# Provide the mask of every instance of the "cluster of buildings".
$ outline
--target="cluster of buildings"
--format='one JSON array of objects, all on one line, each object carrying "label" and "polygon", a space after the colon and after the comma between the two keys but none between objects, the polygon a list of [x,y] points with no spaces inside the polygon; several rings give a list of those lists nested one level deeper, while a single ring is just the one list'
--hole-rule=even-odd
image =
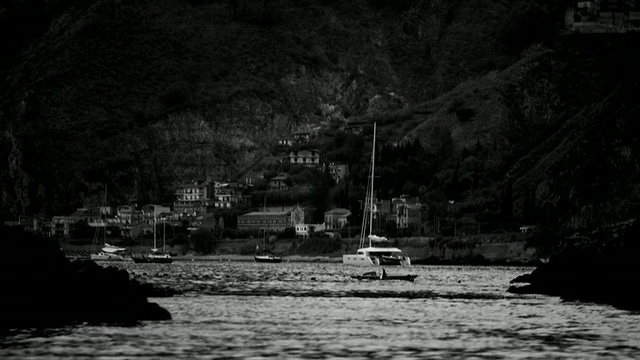
[{"label": "cluster of buildings", "polygon": [[[138,238],[151,235],[155,225],[169,226],[173,228],[187,226],[186,230],[194,230],[201,226],[211,214],[206,214],[207,206],[224,207],[226,208],[247,200],[248,195],[241,190],[247,184],[229,183],[224,184],[195,181],[189,184],[182,184],[176,187],[176,199],[172,207],[150,203],[139,208],[133,205],[105,206],[80,208],[71,214],[63,216],[55,216],[49,220],[30,216],[22,216],[14,221],[6,221],[5,225],[22,227],[27,231],[60,238],[72,238],[80,225],[90,229],[104,229],[108,235],[126,238]],[[308,237],[315,232],[323,231],[331,234],[347,226],[354,225],[351,210],[343,208],[336,208],[325,212],[323,224],[308,224],[305,220],[305,209],[298,205],[266,207],[237,216],[237,229],[251,231],[266,230],[272,232],[281,232],[288,228],[294,228],[297,236],[302,238]],[[401,197],[390,200],[374,201],[374,218],[377,222],[376,226],[381,227],[392,221],[398,229],[408,229],[424,233],[420,219],[422,206],[416,198]]]},{"label": "cluster of buildings", "polygon": [[638,31],[640,28],[640,2],[624,0],[591,0],[589,1],[577,1],[567,8],[565,14],[565,25],[567,29],[582,33],[615,33],[633,31]]},{"label": "cluster of buildings", "polygon": [[[117,234],[123,238],[137,238],[150,234],[158,222],[173,228],[183,226],[190,230],[199,228],[211,214],[206,214],[213,209],[230,209],[240,204],[248,203],[254,186],[252,178],[246,178],[242,181],[229,181],[197,180],[174,185],[174,202],[170,205],[149,204],[139,207],[135,205],[105,206],[80,208],[70,215],[62,216],[55,216],[51,219],[23,216],[13,221],[5,222],[5,225],[22,227],[26,230],[50,236],[65,238],[73,237],[75,230],[82,224],[89,228],[104,228],[106,233]],[[353,224],[351,210],[339,208],[325,212],[323,224],[306,224],[305,219],[305,210],[297,205],[283,205],[239,215],[237,219],[237,230],[265,230],[277,232],[293,227],[299,237],[308,237],[312,232],[324,231],[330,233]],[[281,161],[296,165],[325,169],[338,184],[348,175],[348,165],[337,162],[323,162],[321,150],[313,149],[293,148],[294,145],[307,142],[317,136],[318,128],[303,128],[293,132],[293,136],[279,140],[277,144],[287,149],[288,155],[283,157]],[[376,201],[374,207],[374,213],[380,227],[392,221],[398,229],[420,229],[421,204],[414,198],[401,197],[396,199]],[[287,174],[279,174],[266,180],[266,188],[270,191],[289,191],[293,183]]]}]

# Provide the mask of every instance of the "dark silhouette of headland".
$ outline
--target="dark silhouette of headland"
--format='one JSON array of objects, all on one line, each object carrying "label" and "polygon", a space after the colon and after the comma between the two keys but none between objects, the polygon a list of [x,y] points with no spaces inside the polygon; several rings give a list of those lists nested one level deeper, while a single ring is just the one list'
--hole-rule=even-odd
[{"label": "dark silhouette of headland", "polygon": [[167,320],[172,318],[167,310],[147,300],[144,285],[130,279],[127,271],[111,267],[102,267],[91,261],[70,261],[64,255],[55,239],[38,237],[20,230],[4,227],[0,231],[0,245],[4,255],[0,263],[0,286],[2,293],[0,300],[0,330],[16,328],[60,326],[75,323],[89,323],[132,324],[142,320]]}]

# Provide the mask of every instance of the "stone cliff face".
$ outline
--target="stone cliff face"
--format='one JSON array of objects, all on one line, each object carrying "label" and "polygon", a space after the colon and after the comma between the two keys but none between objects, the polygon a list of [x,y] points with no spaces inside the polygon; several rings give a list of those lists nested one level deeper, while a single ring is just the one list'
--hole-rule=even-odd
[{"label": "stone cliff face", "polygon": [[59,3],[53,20],[41,27],[49,29],[24,46],[5,71],[0,99],[1,165],[11,171],[1,174],[2,202],[5,217],[23,213],[69,213],[79,204],[92,202],[108,182],[114,200],[132,197],[157,201],[171,199],[170,181],[208,176],[231,179],[267,155],[275,142],[301,124],[311,123],[340,128],[353,119],[399,111],[448,91],[462,80],[484,73],[496,65],[477,65],[479,54],[499,58],[508,65],[510,57],[500,55],[498,41],[488,36],[503,21],[499,14],[505,9],[501,2],[492,2],[480,20],[474,13],[474,2],[419,1],[402,3],[337,1],[321,5],[297,1],[244,1],[233,20],[225,3],[166,1],[149,2],[100,0]]},{"label": "stone cliff face", "polygon": [[561,35],[558,31],[556,2],[519,0],[507,6],[501,1],[489,1],[479,8],[476,1],[329,1],[321,5],[304,1],[243,1],[233,20],[226,5],[219,2],[102,0],[79,2],[68,0],[59,8],[40,34],[13,53],[14,63],[3,62],[0,119],[0,203],[5,220],[23,214],[67,215],[81,205],[98,204],[106,183],[112,201],[172,202],[171,182],[208,176],[233,179],[253,167],[264,171],[266,160],[276,158],[273,143],[303,123],[328,128],[326,139],[355,123],[378,122],[381,144],[420,140],[430,157],[418,160],[435,164],[415,177],[419,179],[405,188],[416,192],[441,192],[456,186],[459,199],[478,206],[477,216],[494,216],[506,188],[513,188],[513,216],[548,227],[592,227],[632,217],[640,201],[637,114],[638,35]]}]

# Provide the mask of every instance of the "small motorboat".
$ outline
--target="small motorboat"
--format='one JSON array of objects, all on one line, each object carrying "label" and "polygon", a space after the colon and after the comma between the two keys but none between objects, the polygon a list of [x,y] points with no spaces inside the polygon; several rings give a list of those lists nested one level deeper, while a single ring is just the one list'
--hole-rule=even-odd
[{"label": "small motorboat", "polygon": [[410,275],[387,275],[383,268],[381,275],[376,272],[367,272],[360,275],[351,275],[351,278],[361,280],[400,280],[413,282],[419,275],[408,274]]}]

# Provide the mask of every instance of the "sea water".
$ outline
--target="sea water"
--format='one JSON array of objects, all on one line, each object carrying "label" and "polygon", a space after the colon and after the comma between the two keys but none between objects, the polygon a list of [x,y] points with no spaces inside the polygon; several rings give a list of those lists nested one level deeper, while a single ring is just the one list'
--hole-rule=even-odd
[{"label": "sea water", "polygon": [[388,275],[417,274],[416,281],[359,281],[349,276],[375,269],[328,263],[296,263],[264,264],[248,262],[175,262],[171,264],[102,263],[127,269],[133,278],[182,290],[184,295],[165,298],[149,298],[172,313],[172,320],[142,322],[135,326],[110,326],[76,325],[55,329],[14,331],[0,338],[0,359],[44,358],[49,359],[89,358],[127,359],[154,358],[210,359],[287,358],[327,359],[332,358],[367,359],[459,359],[564,359],[640,358],[640,314],[616,309],[610,306],[577,302],[563,302],[559,298],[539,295],[519,295],[506,292],[510,279],[534,269],[511,267],[422,266],[386,268]]}]

